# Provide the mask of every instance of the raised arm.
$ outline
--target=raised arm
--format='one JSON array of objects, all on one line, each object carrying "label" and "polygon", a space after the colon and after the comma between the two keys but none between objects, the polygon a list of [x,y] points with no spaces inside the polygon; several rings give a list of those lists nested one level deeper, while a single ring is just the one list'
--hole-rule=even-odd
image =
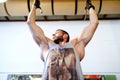
[{"label": "raised arm", "polygon": [[[79,43],[83,43],[81,44],[85,47],[89,42],[92,38],[98,26],[99,20],[98,22],[98,18],[94,9],[94,7],[90,2],[90,6],[86,6],[88,7],[87,10],[88,8],[89,18],[90,22],[89,23],[77,37],[73,39],[74,46],[75,45]],[[89,1],[90,0],[88,0],[88,1]]]},{"label": "raised arm", "polygon": [[[80,60],[82,60],[85,54],[85,48],[86,46],[92,38],[98,26],[99,20],[98,22],[98,18],[94,9],[94,6],[90,3],[88,3],[86,9],[88,9],[89,14],[89,18],[90,22],[89,23],[78,36],[72,39],[71,42],[74,46],[76,50],[77,51],[80,58]],[[86,0],[89,1],[91,0]]]},{"label": "raised arm", "polygon": [[28,15],[27,23],[32,33],[34,39],[38,45],[40,45],[42,40],[43,41],[46,43],[47,43],[47,38],[45,36],[43,31],[40,26],[37,25],[35,21],[36,21],[36,11],[37,7],[34,5],[36,3],[34,1],[34,3],[32,6],[32,8],[29,14]]},{"label": "raised arm", "polygon": [[[51,40],[47,38],[44,33],[41,27],[37,25],[35,21],[36,21],[36,9],[40,8],[39,7],[39,3],[38,5],[39,1],[40,0],[34,0],[34,3],[30,12],[28,16],[27,23],[32,33],[33,37],[36,42],[40,47],[41,50],[40,55],[41,60],[45,61],[43,60],[45,60],[45,55],[47,54],[43,54],[47,52],[45,51],[47,51],[49,47],[48,44],[48,40]],[[37,1],[37,2],[36,3],[36,1]]]},{"label": "raised arm", "polygon": [[90,8],[89,11],[89,17],[90,21],[88,25],[84,28],[81,34],[81,36],[80,34],[77,38],[79,42],[80,41],[83,40],[85,47],[87,45],[92,38],[98,26],[98,22],[99,24],[97,16],[93,8]]}]

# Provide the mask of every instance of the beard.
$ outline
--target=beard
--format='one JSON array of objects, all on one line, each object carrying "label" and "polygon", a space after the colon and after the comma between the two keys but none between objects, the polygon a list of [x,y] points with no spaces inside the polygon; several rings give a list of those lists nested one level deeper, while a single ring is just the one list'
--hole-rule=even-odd
[{"label": "beard", "polygon": [[59,37],[53,41],[57,44],[58,44],[63,41],[63,38]]}]

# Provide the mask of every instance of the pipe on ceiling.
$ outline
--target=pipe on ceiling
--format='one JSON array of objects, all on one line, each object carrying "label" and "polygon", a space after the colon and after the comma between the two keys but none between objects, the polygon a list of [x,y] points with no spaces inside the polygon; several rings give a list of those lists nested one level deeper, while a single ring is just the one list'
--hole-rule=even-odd
[{"label": "pipe on ceiling", "polygon": [[[38,16],[40,15],[46,15],[44,16],[51,15],[84,15],[85,13],[85,0],[40,0],[41,2],[41,7],[43,11],[43,13],[41,14],[39,10],[37,10],[37,14]],[[31,8],[33,1],[34,0],[9,0],[5,3],[0,3],[0,16],[27,16]],[[100,14],[120,14],[120,8],[119,3],[120,5],[120,0],[91,0],[93,4],[95,7],[96,12],[98,12]],[[103,2],[100,2],[101,1]]]}]

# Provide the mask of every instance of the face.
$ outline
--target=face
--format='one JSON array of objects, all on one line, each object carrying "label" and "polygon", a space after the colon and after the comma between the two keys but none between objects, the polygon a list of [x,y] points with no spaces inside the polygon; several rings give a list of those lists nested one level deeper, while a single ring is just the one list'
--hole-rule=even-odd
[{"label": "face", "polygon": [[53,37],[52,36],[53,41],[57,44],[60,44],[58,43],[63,41],[63,35],[64,35],[62,31],[59,30],[57,31],[52,35]]}]

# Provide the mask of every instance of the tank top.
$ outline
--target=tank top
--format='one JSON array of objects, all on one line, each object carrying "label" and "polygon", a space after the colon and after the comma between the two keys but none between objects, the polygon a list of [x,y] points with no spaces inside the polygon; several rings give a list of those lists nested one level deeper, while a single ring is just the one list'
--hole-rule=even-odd
[{"label": "tank top", "polygon": [[72,44],[70,43],[66,43],[65,45],[60,47],[59,45],[55,44],[49,44],[49,49],[48,54],[45,61],[45,65],[43,73],[42,80],[84,80],[83,78],[80,62],[80,60],[77,53],[74,48]]}]

